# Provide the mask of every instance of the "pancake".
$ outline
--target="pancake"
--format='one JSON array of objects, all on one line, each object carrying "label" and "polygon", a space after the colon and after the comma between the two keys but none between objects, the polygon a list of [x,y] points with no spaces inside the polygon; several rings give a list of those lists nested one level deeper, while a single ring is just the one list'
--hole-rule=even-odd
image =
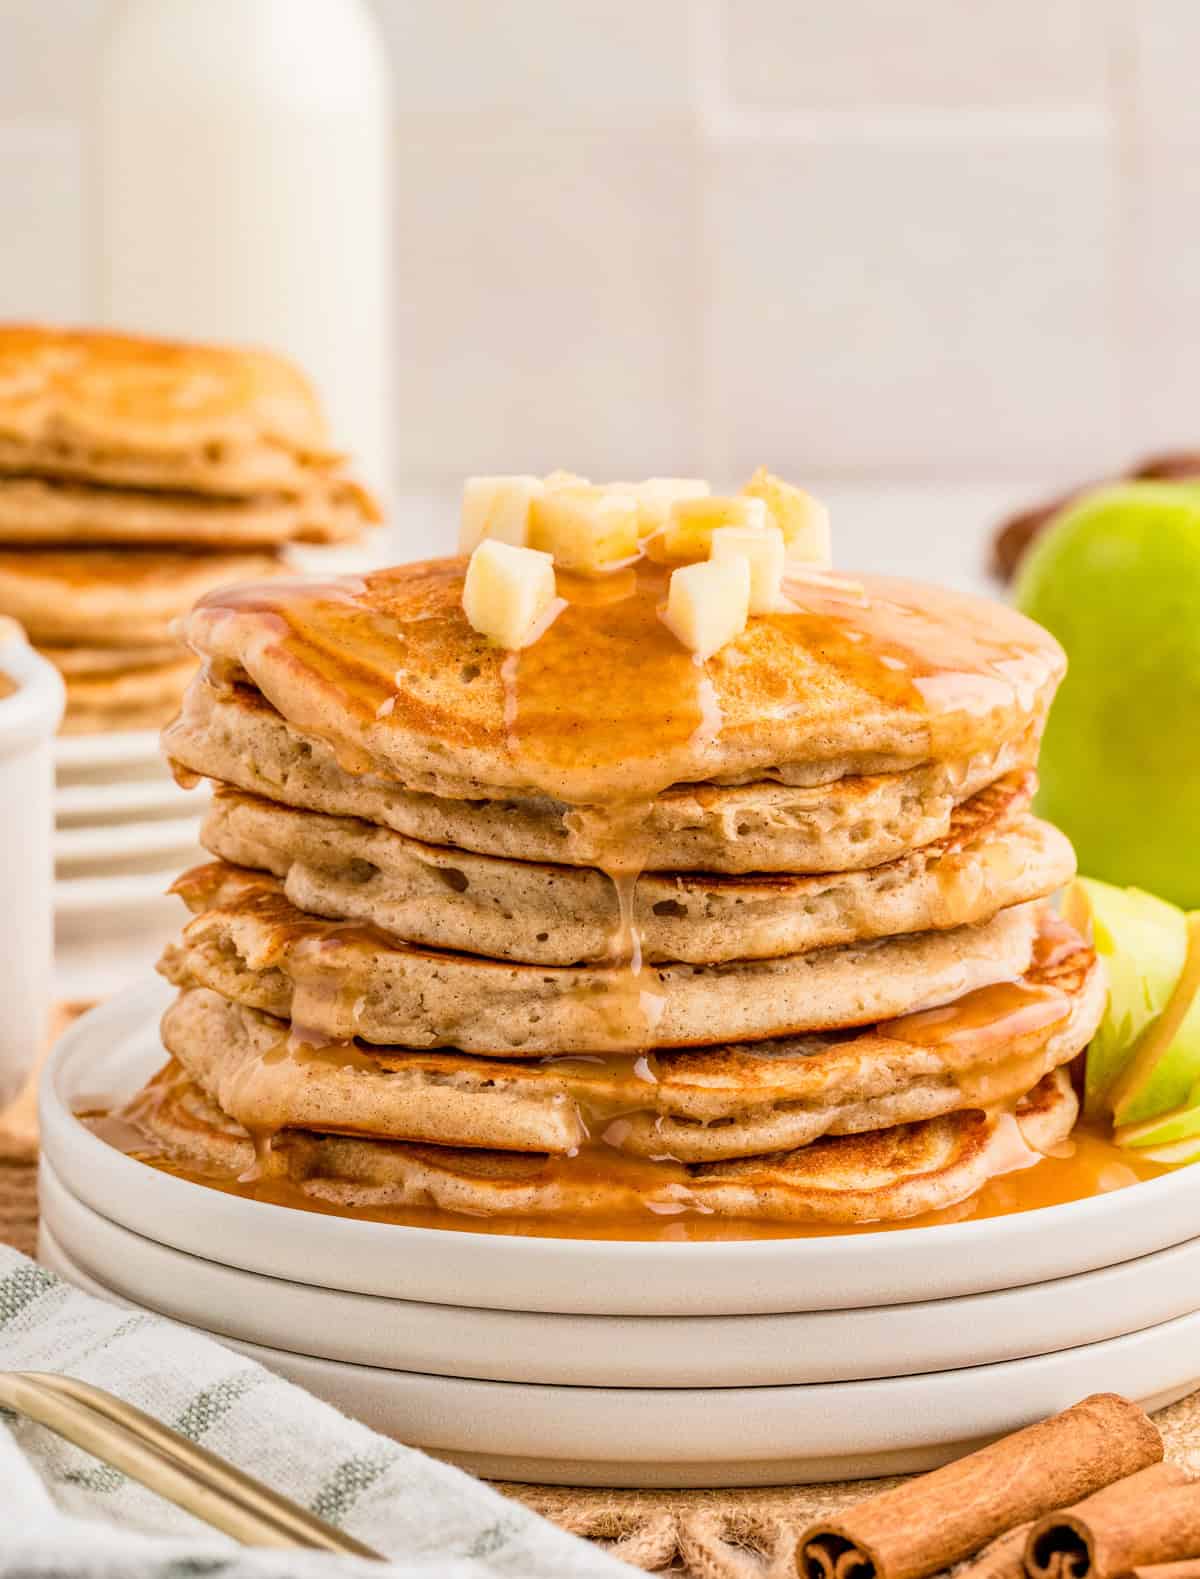
[{"label": "pancake", "polygon": [[61,732],[68,734],[103,733],[111,730],[158,729],[177,712],[184,692],[195,670],[196,660],[185,654],[169,662],[149,664],[106,672],[64,674],[67,703]]},{"label": "pancake", "polygon": [[[183,650],[175,642],[167,642],[157,646],[125,647],[57,646],[42,644],[39,649],[66,677],[109,675],[133,668],[178,663],[184,656]],[[195,667],[194,660],[190,660],[189,678]]]},{"label": "pancake", "polygon": [[[1055,828],[1026,815],[1035,779],[1031,773],[1010,775],[955,808],[946,836],[881,867],[826,877],[645,873],[636,879],[634,915],[644,960],[702,964],[780,956],[880,937],[973,924],[1015,904],[1047,896],[1070,879],[1076,866],[1070,844]],[[607,959],[620,928],[618,898],[612,881],[595,869],[504,860],[425,844],[359,820],[323,816],[228,790],[219,790],[204,823],[201,841],[213,854],[235,865],[266,870],[282,880],[286,895],[299,910],[334,920],[364,920],[410,942],[504,959],[560,965]]]},{"label": "pancake", "polygon": [[454,1046],[466,1051],[529,1057],[550,1053],[588,1053],[754,1040],[860,1025],[950,1001],[968,991],[1020,975],[1030,962],[1038,923],[1036,904],[1013,907],[976,926],[899,937],[774,959],[709,966],[663,964],[633,977],[625,970],[595,966],[557,967],[504,963],[472,955],[418,948],[366,924],[330,922],[308,915],[288,902],[277,879],[214,862],[184,875],[174,887],[195,913],[179,944],[167,947],[158,969],[178,986],[203,986],[322,1036],[415,1047]]},{"label": "pancake", "polygon": [[[796,1150],[717,1164],[621,1163],[612,1154],[569,1159],[288,1131],[276,1137],[271,1158],[294,1190],[315,1203],[380,1211],[433,1208],[474,1215],[557,1219],[579,1230],[591,1219],[700,1212],[747,1220],[817,1222],[843,1226],[905,1219],[964,1202],[992,1177],[1029,1164],[1067,1138],[1079,1108],[1068,1077],[1062,1071],[1049,1075],[1016,1106],[1015,1116],[972,1109],[867,1134],[826,1139]],[[257,1153],[246,1131],[226,1116],[172,1061],[127,1110],[151,1149],[230,1181],[254,1169]]]},{"label": "pancake", "polygon": [[318,585],[280,582],[215,592],[203,598],[185,621],[187,639],[226,687],[247,678],[293,725],[333,744],[343,767],[386,774],[406,787],[456,797],[542,793],[578,806],[644,802],[674,783],[771,779],[804,785],[967,758],[1024,740],[1040,726],[1066,663],[1052,636],[1012,609],[962,594],[882,577],[862,577],[860,590],[812,577],[787,581],[788,611],[759,615],[705,664],[698,664],[658,618],[669,570],[647,560],[604,579],[557,576],[563,608],[536,643],[507,655],[472,629],[461,607],[464,559],[402,566]]},{"label": "pancake", "polygon": [[294,364],[278,354],[252,349],[167,341],[106,332],[14,324],[0,327],[0,472],[243,497],[278,492],[303,496],[314,477],[333,474],[343,459],[330,445],[325,419],[311,384]]},{"label": "pancake", "polygon": [[357,540],[367,522],[378,518],[377,506],[351,478],[316,476],[301,497],[273,494],[237,499],[146,489],[124,489],[79,482],[0,474],[0,542],[10,545],[109,545],[198,547],[221,549],[279,547],[289,542],[338,543]]},{"label": "pancake", "polygon": [[283,563],[266,554],[207,553],[178,550],[85,549],[63,550],[0,550],[0,611],[20,620],[35,643],[129,647],[160,646],[172,639],[171,626],[204,592],[227,582],[282,574]]},{"label": "pancake", "polygon": [[1086,1045],[1104,1009],[1104,980],[1094,952],[1077,937],[1041,953],[1019,983],[985,989],[959,1002],[950,1016],[940,1010],[844,1035],[609,1058],[517,1061],[355,1044],[316,1045],[279,1020],[235,1004],[208,989],[185,990],[162,1018],[163,1045],[224,1112],[256,1134],[294,1128],[487,1149],[571,1153],[592,1136],[633,1155],[695,1162],[748,1156],[806,1145],[827,1134],[851,1134],[921,1120],[968,1107],[1011,1103]]},{"label": "pancake", "polygon": [[[671,787],[651,803],[638,838],[647,869],[680,872],[844,872],[878,866],[948,833],[954,806],[1034,756],[1036,739],[1028,737],[992,752],[889,774],[844,777],[820,786],[793,786],[764,781],[738,786],[707,784]],[[344,769],[329,744],[295,729],[256,691],[243,686],[223,695],[199,676],[189,691],[183,711],[164,736],[164,748],[181,768],[289,806],[365,820],[428,844],[533,862],[593,864],[605,854],[605,840],[590,838],[562,802],[544,798],[458,800],[406,788],[381,775]]]}]

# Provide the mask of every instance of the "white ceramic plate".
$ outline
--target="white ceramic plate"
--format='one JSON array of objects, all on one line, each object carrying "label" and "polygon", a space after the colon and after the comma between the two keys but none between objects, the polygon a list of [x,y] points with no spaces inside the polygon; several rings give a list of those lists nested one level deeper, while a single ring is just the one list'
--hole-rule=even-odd
[{"label": "white ceramic plate", "polygon": [[110,1222],[77,1200],[43,1161],[39,1193],[42,1220],[74,1265],[138,1305],[231,1338],[348,1363],[466,1378],[575,1386],[732,1387],[818,1383],[907,1375],[1001,1362],[1120,1336],[1200,1309],[1200,1239],[1111,1269],[1014,1290],[933,1302],[861,1310],[722,1317],[610,1317],[481,1310],[335,1291],[248,1273],[171,1249]]},{"label": "white ceramic plate", "polygon": [[[1070,1405],[1091,1392],[1118,1389],[1152,1410],[1186,1395],[1200,1373],[1200,1313],[1122,1338],[1033,1359],[907,1378],[796,1387],[661,1389],[541,1386],[442,1377],[341,1363],[238,1341],[223,1341],[384,1433],[437,1453],[488,1477],[556,1484],[687,1487],[811,1483],[923,1470]],[[90,1292],[112,1298],[112,1291],[82,1271],[43,1225],[39,1254],[48,1265]]]},{"label": "white ceramic plate", "polygon": [[61,878],[78,868],[139,868],[152,861],[160,861],[169,856],[177,858],[177,870],[188,857],[199,858],[200,817],[194,816],[133,822],[114,825],[57,828],[54,837],[55,868]]},{"label": "white ceramic plate", "polygon": [[75,827],[120,824],[163,816],[202,815],[207,806],[208,796],[199,791],[185,791],[171,777],[163,776],[136,780],[93,783],[75,783],[59,786],[55,795],[56,824],[60,832]]},{"label": "white ceramic plate", "polygon": [[148,762],[162,763],[159,745],[159,730],[140,730],[59,736],[55,743],[55,761],[60,770],[85,773],[92,769],[139,765]]},{"label": "white ceramic plate", "polygon": [[1200,1176],[1189,1169],[1093,1199],[999,1219],[869,1235],[700,1244],[556,1239],[410,1228],[300,1211],[239,1198],[149,1169],[91,1135],[73,1116],[76,1105],[131,1095],[164,1059],[156,1026],[171,989],[151,980],[109,1001],[71,1026],[48,1061],[41,1088],[42,1151],[71,1193],[108,1219],[177,1250],[287,1280],[381,1296],[487,1309],[547,1311],[586,1315],[731,1315],[856,1308],[930,1300],[1018,1287],[1122,1263],[1200,1236]]}]

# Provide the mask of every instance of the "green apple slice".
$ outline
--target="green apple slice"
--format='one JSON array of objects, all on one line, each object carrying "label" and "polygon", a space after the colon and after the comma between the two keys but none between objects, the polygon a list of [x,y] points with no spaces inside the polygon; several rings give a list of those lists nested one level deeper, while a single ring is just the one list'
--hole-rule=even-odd
[{"label": "green apple slice", "polygon": [[1085,1112],[1093,1118],[1107,1112],[1109,1092],[1123,1071],[1138,1040],[1164,1010],[1183,970],[1188,944],[1186,915],[1176,906],[1136,888],[1122,888],[1092,879],[1078,878],[1067,889],[1063,904],[1063,916],[1085,936],[1090,935],[1108,970],[1109,994],[1105,1016],[1087,1052],[1085,1083]]},{"label": "green apple slice", "polygon": [[1177,1166],[1191,1163],[1200,1158],[1200,1136],[1195,1136],[1175,1143],[1138,1149],[1138,1156],[1164,1165]]},{"label": "green apple slice", "polygon": [[1200,1085],[1194,1085],[1185,1106],[1151,1119],[1117,1128],[1114,1137],[1119,1145],[1137,1149],[1184,1145],[1200,1150]]},{"label": "green apple slice", "polygon": [[1192,912],[1187,916],[1188,952],[1184,967],[1166,1008],[1141,1037],[1130,1060],[1111,1089],[1111,1102],[1115,1123],[1122,1128],[1184,1109],[1200,1076],[1200,920],[1200,912]]}]

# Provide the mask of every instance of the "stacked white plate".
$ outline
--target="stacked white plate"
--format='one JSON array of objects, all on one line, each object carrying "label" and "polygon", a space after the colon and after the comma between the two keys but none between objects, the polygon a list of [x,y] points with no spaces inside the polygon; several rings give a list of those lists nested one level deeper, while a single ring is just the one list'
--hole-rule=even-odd
[{"label": "stacked white plate", "polygon": [[161,755],[157,730],[59,737],[56,743],[55,900],[58,997],[75,999],[101,996],[144,976],[169,934],[178,927],[182,912],[165,891],[180,872],[202,857],[197,838],[208,791],[185,792],[175,783]]},{"label": "stacked white plate", "polygon": [[164,1059],[155,1024],[169,993],[145,983],[78,1022],[55,1050],[42,1087],[42,1258],[92,1292],[156,1310],[217,1336],[380,1429],[488,1476],[567,1484],[718,1486],[821,1481],[926,1468],[1098,1390],[1120,1390],[1152,1409],[1184,1395],[1200,1380],[1200,1176],[1185,1171],[1090,1200],[1001,1219],[864,1236],[701,1244],[592,1241],[437,1231],[341,1218],[237,1198],[151,1169],[104,1144],[73,1117],[74,1110],[131,1094]]}]

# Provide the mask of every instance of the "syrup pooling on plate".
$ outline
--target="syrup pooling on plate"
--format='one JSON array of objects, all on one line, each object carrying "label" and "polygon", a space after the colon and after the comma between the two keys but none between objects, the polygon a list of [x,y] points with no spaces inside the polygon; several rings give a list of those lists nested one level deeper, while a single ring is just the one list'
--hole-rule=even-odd
[{"label": "syrup pooling on plate", "polygon": [[[701,1052],[693,1079],[686,1050],[667,1055],[548,1057],[537,1064],[562,1090],[553,1100],[575,1102],[585,1139],[560,1155],[525,1154],[541,1185],[571,1193],[593,1182],[621,1207],[596,1207],[561,1230],[580,1237],[647,1236],[632,1231],[639,1218],[672,1216],[688,1221],[709,1215],[694,1165],[686,1165],[670,1154],[669,1141],[645,1158],[625,1149],[632,1117],[677,1112],[677,1087],[702,1089],[710,1074]],[[1020,1093],[1034,1088],[1045,1069],[1037,1060],[1069,1007],[1065,991],[1037,979],[1005,983],[970,994],[956,1004],[881,1024],[875,1033],[886,1040],[907,1041],[940,1056],[973,1106],[988,1110],[993,1142],[992,1171],[1041,1170],[1046,1160],[1031,1146],[1019,1121]],[[280,1085],[255,1086],[285,1062],[300,1074],[319,1064],[378,1077],[419,1054],[334,1041],[321,1034],[281,1027],[279,1041],[241,1068],[220,1095],[220,1111],[244,1123],[255,1143],[256,1164],[248,1171],[195,1168],[197,1179],[261,1196],[261,1187],[284,1188],[303,1198],[304,1156],[311,1154],[314,1120],[306,1117],[303,1130],[290,1130],[287,1102],[278,1100]],[[169,1065],[126,1109],[104,1118],[103,1139],[138,1153],[137,1127],[158,1102],[178,1098],[180,1083]],[[1043,955],[1063,967],[1067,979],[1089,953],[1070,927],[1049,917]],[[1110,1185],[1149,1176],[1135,1159],[1110,1146],[1104,1154]],[[406,1137],[340,1121],[314,1130],[389,1141]],[[1060,1188],[1069,1188],[1071,1145],[1051,1152]],[[811,1224],[775,1225],[768,1234],[809,1233]],[[426,1221],[407,1211],[384,1214],[389,1221]],[[786,1084],[773,1094],[768,1085],[759,1094],[787,1100]],[[129,1121],[123,1136],[111,1128],[112,1118]],[[292,1138],[277,1150],[271,1142],[283,1130]],[[759,1237],[761,1225],[745,1223],[745,1237]],[[437,1221],[454,1227],[453,1213],[437,1213]],[[1031,1187],[1008,1209],[1019,1210]],[[491,1076],[486,1062],[480,1060],[481,1078]]]},{"label": "syrup pooling on plate", "polygon": [[[689,1211],[639,1211],[605,1217],[559,1215],[545,1218],[487,1217],[423,1207],[397,1209],[339,1206],[306,1193],[296,1181],[281,1173],[242,1178],[218,1165],[190,1163],[151,1145],[135,1124],[115,1114],[91,1111],[79,1115],[98,1138],[159,1171],[227,1194],[329,1216],[441,1230],[555,1238],[698,1242],[789,1239],[886,1232],[989,1219],[1087,1199],[1164,1175],[1170,1171],[1116,1146],[1109,1138],[1085,1126],[1076,1128],[1068,1144],[1029,1167],[1020,1153],[1014,1159],[1014,1171],[991,1179],[969,1200],[920,1217],[859,1225],[832,1225],[798,1222],[751,1221]],[[569,1164],[598,1169],[607,1180],[613,1152],[593,1143]],[[619,1158],[621,1165],[636,1164],[627,1176],[632,1185],[662,1164]],[[167,1077],[159,1076],[140,1096],[141,1103],[154,1103],[166,1089]],[[661,1172],[655,1172],[653,1189],[665,1183]],[[682,1177],[684,1170],[670,1169],[672,1179]],[[679,1204],[668,1197],[664,1202],[670,1209]]]}]

